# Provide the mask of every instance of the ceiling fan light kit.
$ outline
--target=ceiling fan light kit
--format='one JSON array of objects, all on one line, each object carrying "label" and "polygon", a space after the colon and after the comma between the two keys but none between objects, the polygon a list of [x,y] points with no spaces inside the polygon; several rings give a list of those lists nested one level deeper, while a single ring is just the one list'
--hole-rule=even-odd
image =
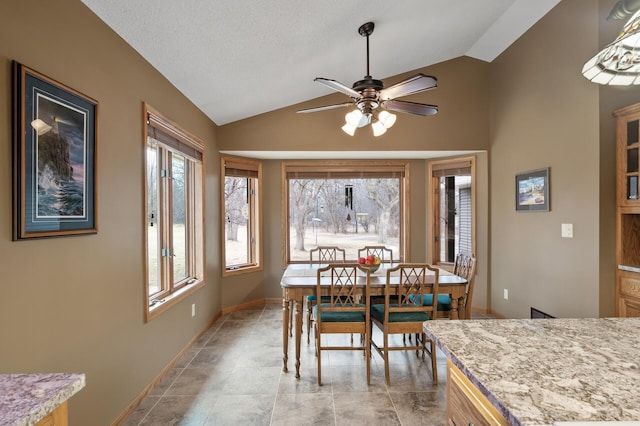
[{"label": "ceiling fan light kit", "polygon": [[397,100],[396,98],[426,91],[437,87],[437,81],[435,77],[419,73],[385,89],[383,81],[372,78],[369,71],[369,37],[373,32],[375,26],[373,22],[368,22],[359,27],[358,33],[367,39],[367,74],[363,79],[354,83],[351,88],[335,80],[318,77],[315,81],[350,97],[353,101],[343,103],[299,110],[298,113],[308,113],[355,105],[355,109],[345,115],[345,123],[342,127],[343,131],[351,136],[355,134],[356,129],[371,124],[374,136],[380,136],[395,123],[397,117],[389,111],[406,113],[423,116],[433,115],[437,113],[438,107],[433,105]]}]

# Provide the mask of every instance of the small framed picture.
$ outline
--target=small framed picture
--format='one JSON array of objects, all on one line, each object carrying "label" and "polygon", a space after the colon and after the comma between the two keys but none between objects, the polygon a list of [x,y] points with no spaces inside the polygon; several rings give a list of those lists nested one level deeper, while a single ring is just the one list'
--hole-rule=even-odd
[{"label": "small framed picture", "polygon": [[13,240],[94,233],[97,233],[97,198],[96,171],[98,102],[23,65],[13,61],[13,140]]},{"label": "small framed picture", "polygon": [[550,187],[549,174],[550,168],[546,168],[520,173],[516,175],[515,189],[516,207],[516,211],[550,211]]}]

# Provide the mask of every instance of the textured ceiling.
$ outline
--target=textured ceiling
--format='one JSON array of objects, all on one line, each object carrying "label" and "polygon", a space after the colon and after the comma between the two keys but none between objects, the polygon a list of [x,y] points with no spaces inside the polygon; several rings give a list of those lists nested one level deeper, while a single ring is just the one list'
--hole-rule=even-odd
[{"label": "textured ceiling", "polygon": [[349,86],[366,75],[366,40],[356,31],[363,22],[372,21],[377,25],[370,39],[370,70],[373,78],[382,79],[464,55],[490,62],[551,9],[559,0],[336,0],[310,1],[293,0],[251,1],[224,0],[81,0],[217,124],[221,125],[332,93],[330,89],[313,82],[314,77],[332,78]]}]

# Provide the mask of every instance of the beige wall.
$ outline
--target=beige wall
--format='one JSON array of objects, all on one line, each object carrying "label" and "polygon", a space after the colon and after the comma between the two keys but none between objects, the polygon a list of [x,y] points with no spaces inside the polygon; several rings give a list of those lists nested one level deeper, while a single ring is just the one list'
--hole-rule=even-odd
[{"label": "beige wall", "polygon": [[[491,308],[508,317],[528,317],[531,305],[554,316],[567,317],[599,316],[599,236],[600,217],[599,172],[600,168],[598,86],[584,79],[580,73],[583,63],[595,53],[598,40],[597,23],[597,1],[564,0],[491,64],[491,147],[490,152],[491,174]],[[551,211],[546,213],[536,212],[516,212],[514,206],[514,177],[516,173],[550,166]],[[563,239],[560,233],[562,223],[573,223],[574,239]],[[509,289],[509,300],[503,300],[503,289]]]},{"label": "beige wall", "polygon": [[[40,1],[36,0],[5,0],[0,3],[0,160],[0,337],[0,373],[35,372],[81,372],[87,374],[87,386],[70,400],[70,422],[75,425],[105,425],[113,421],[152,380],[220,311],[218,206],[219,167],[214,125],[167,81],[77,0]],[[95,235],[11,242],[11,60],[16,60],[90,96],[99,101],[98,190],[99,233]],[[143,188],[142,101],[147,102],[207,142],[207,216],[215,226],[207,226],[207,286],[149,323],[144,324]],[[191,303],[197,303],[197,316],[191,319]]]},{"label": "beige wall", "polygon": [[[440,114],[426,118],[407,114],[399,114],[395,126],[381,137],[374,138],[369,127],[357,131],[354,137],[347,135],[339,129],[344,123],[344,116],[348,109],[338,109],[306,114],[295,114],[298,109],[344,102],[349,99],[343,94],[333,94],[307,102],[225,125],[218,128],[218,142],[220,150],[239,150],[296,151],[323,150],[344,151],[365,149],[382,151],[411,150],[480,150],[488,148],[488,64],[468,57],[463,57],[387,79],[384,84],[390,85],[419,71],[438,77],[438,85],[436,89],[412,96],[409,100],[439,105]],[[310,80],[309,85],[317,84]]]}]

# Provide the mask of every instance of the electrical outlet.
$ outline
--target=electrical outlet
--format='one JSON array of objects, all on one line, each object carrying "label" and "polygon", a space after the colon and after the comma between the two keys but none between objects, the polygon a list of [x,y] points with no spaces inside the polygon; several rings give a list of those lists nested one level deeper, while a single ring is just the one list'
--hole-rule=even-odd
[{"label": "electrical outlet", "polygon": [[196,312],[196,305],[194,304],[192,304],[191,314],[193,318],[194,317]]},{"label": "electrical outlet", "polygon": [[508,300],[508,289],[504,289],[503,292],[503,296],[505,300]]}]

